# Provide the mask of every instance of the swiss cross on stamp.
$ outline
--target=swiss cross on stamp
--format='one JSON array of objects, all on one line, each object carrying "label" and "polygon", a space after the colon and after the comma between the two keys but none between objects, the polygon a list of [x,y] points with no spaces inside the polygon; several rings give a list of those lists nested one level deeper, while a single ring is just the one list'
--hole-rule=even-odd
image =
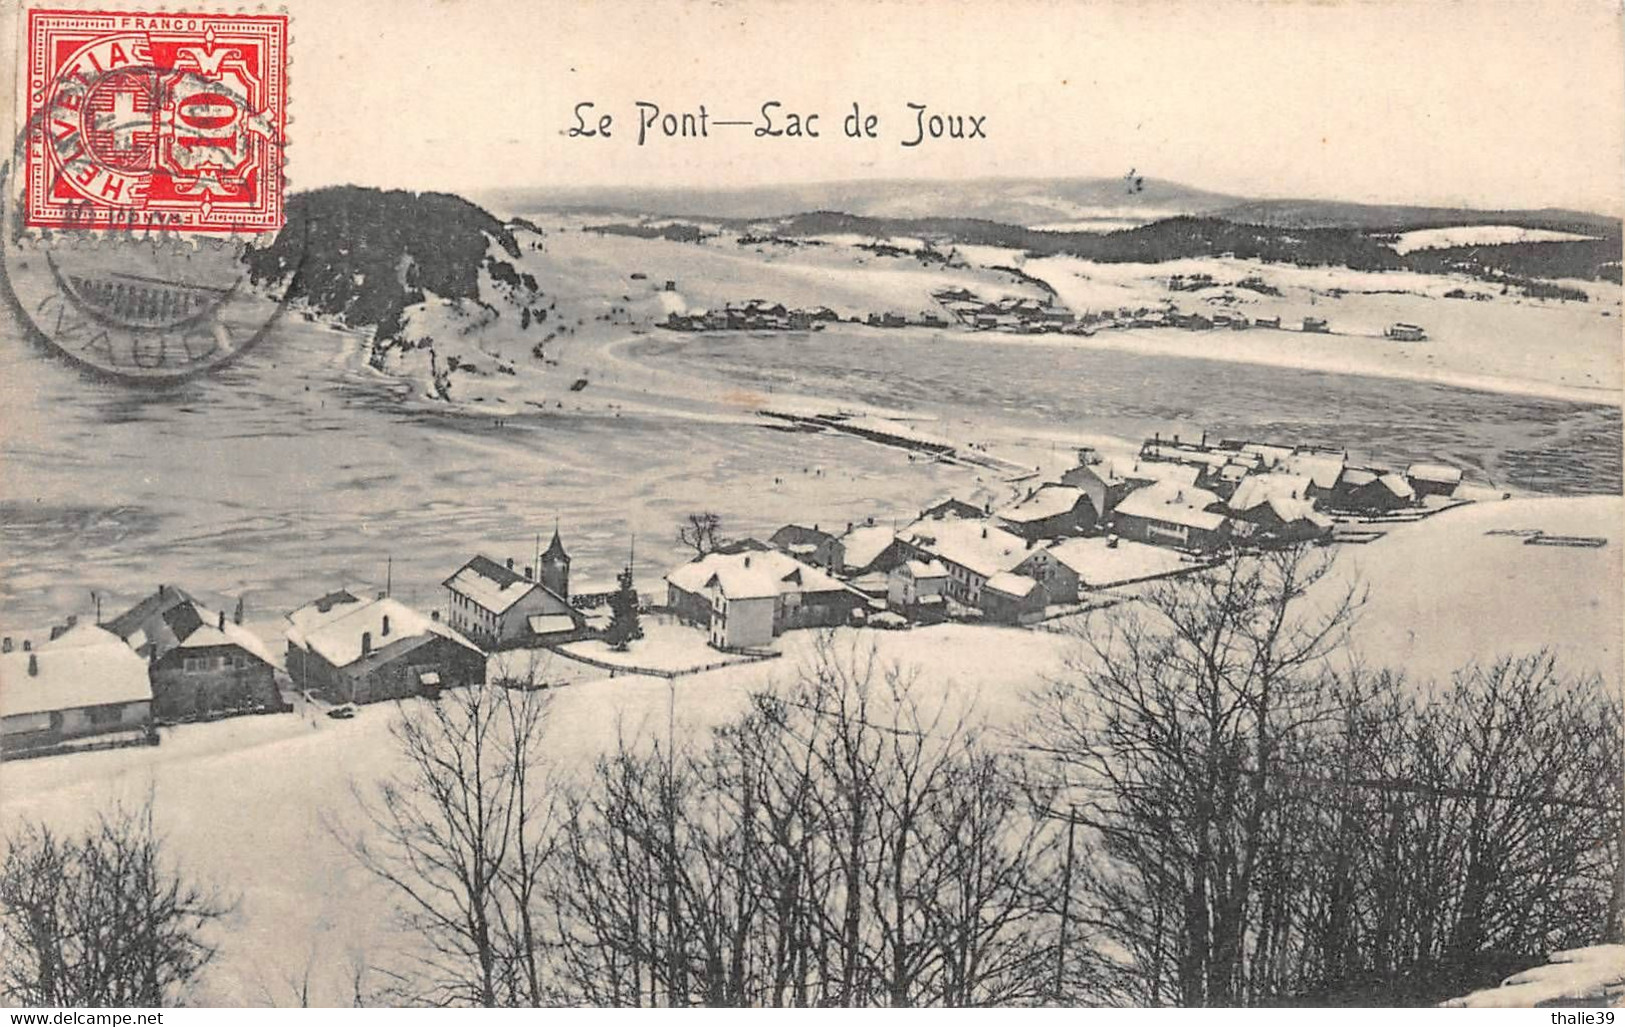
[{"label": "swiss cross on stamp", "polygon": [[36,10],[28,13],[26,177],[24,219],[28,226],[52,228],[166,228],[178,231],[253,233],[276,230],[283,222],[282,174],[286,104],[286,16]]}]

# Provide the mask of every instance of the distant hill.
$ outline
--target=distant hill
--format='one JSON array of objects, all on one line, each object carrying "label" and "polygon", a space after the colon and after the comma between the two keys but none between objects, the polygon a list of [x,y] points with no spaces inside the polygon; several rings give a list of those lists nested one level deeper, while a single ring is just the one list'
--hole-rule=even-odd
[{"label": "distant hill", "polygon": [[1616,217],[1560,209],[1508,210],[1361,204],[1319,200],[1255,200],[1219,208],[1212,212],[1215,216],[1238,222],[1290,228],[1351,228],[1376,233],[1471,225],[1506,225],[1590,235],[1619,237],[1622,222]]},{"label": "distant hill", "polygon": [[1028,228],[1088,230],[1092,221],[1107,229],[1147,223],[1182,215],[1205,215],[1239,223],[1285,228],[1343,228],[1375,233],[1463,225],[1505,225],[1617,237],[1620,233],[1620,218],[1571,210],[1483,210],[1445,207],[1368,204],[1312,199],[1251,199],[1215,193],[1159,179],[1141,178],[1134,193],[1122,178],[1067,179],[885,180],[779,185],[739,189],[633,189],[606,187],[506,190],[480,196],[491,208],[513,213],[555,209],[731,221],[758,220],[821,211],[887,219],[955,218],[981,220]]},{"label": "distant hill", "polygon": [[480,207],[456,195],[342,186],[295,194],[287,200],[287,222],[272,245],[246,253],[250,276],[256,282],[287,282],[287,298],[306,301],[313,309],[353,326],[376,326],[376,338],[386,338],[398,330],[403,310],[430,295],[485,303],[480,292],[480,271],[513,288],[536,292],[538,283],[492,252],[493,247],[517,259],[520,250],[511,228]]},{"label": "distant hill", "polygon": [[731,221],[769,218],[816,210],[829,210],[880,218],[963,217],[1027,226],[1090,222],[1142,222],[1184,214],[1202,213],[1241,203],[1241,199],[1153,179],[1141,179],[1139,191],[1131,193],[1123,179],[983,179],[952,181],[880,180],[767,186],[739,189],[643,189],[577,188],[561,190],[509,190],[480,197],[496,209],[518,213],[547,209],[633,213]]}]

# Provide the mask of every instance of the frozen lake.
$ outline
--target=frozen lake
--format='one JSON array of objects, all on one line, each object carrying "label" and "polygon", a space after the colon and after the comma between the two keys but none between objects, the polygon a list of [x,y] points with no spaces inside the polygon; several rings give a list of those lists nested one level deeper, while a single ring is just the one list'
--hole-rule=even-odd
[{"label": "frozen lake", "polygon": [[[0,347],[9,368],[0,390],[6,468],[0,500],[0,628],[35,631],[69,613],[89,614],[95,589],[111,614],[162,583],[245,596],[251,619],[266,620],[338,584],[381,588],[391,557],[396,594],[429,608],[440,602],[440,582],[473,552],[526,560],[557,519],[573,556],[576,585],[608,586],[636,538],[640,588],[659,591],[661,574],[681,557],[672,538],[677,521],[690,510],[716,509],[735,533],[762,534],[789,520],[837,526],[866,517],[906,521],[927,499],[971,482],[972,471],[911,461],[903,452],[841,436],[790,434],[753,426],[664,416],[557,413],[507,420],[441,413],[407,400],[405,386],[351,366],[345,336],[301,322],[287,323],[239,363],[212,377],[159,393],[93,379],[45,355],[8,320],[0,323]],[[1457,462],[1498,484],[1539,492],[1620,491],[1620,410],[1418,384],[1244,365],[906,333],[831,331],[808,337],[650,335],[625,351],[636,361],[754,390],[788,390],[1040,431],[1136,436],[1154,431],[1269,436],[1340,444],[1383,459],[1436,458]]]},{"label": "frozen lake", "polygon": [[1058,429],[1141,438],[1154,432],[1293,440],[1348,448],[1353,456],[1399,464],[1434,458],[1472,469],[1472,477],[1501,487],[1540,493],[1619,493],[1622,489],[1620,408],[1471,390],[1410,380],[1324,373],[1293,368],[1045,344],[1026,337],[1011,342],[986,334],[839,328],[801,337],[720,333],[651,336],[628,351],[640,359],[758,387],[796,390],[931,412],[945,419],[998,420],[1048,433]]},{"label": "frozen lake", "polygon": [[159,393],[92,378],[42,353],[8,321],[0,324],[0,351],[9,370],[0,386],[0,434],[6,441],[0,495],[0,628],[35,631],[69,613],[90,614],[92,589],[103,592],[108,616],[163,583],[246,596],[250,619],[271,618],[339,584],[382,588],[391,556],[396,595],[429,608],[440,602],[440,583],[476,551],[527,562],[558,522],[573,559],[574,584],[610,587],[635,538],[639,588],[664,592],[659,577],[682,557],[673,540],[678,521],[691,510],[717,510],[733,533],[761,534],[791,519],[828,526],[865,517],[908,518],[926,500],[970,479],[966,470],[910,461],[905,453],[842,436],[794,434],[743,425],[674,418],[561,414],[509,419],[500,429],[491,418],[435,412],[406,401],[404,386],[348,365],[344,336],[302,322],[286,323],[238,363],[210,377]]}]

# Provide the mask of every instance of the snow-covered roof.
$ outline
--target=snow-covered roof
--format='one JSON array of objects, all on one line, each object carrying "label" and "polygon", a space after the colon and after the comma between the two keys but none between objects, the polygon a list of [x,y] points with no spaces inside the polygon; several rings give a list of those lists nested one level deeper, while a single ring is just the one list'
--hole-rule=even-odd
[{"label": "snow-covered roof", "polygon": [[1225,516],[1205,509],[1218,501],[1217,496],[1210,491],[1187,485],[1181,485],[1170,482],[1159,482],[1132,492],[1118,504],[1116,510],[1119,515],[1152,519],[1212,531],[1218,531],[1225,524]]},{"label": "snow-covered roof", "polygon": [[1130,471],[1125,472],[1124,478],[1132,480],[1173,483],[1183,485],[1194,485],[1201,469],[1197,465],[1153,460],[1142,460],[1135,463]]},{"label": "snow-covered roof", "polygon": [[216,611],[212,611],[194,602],[193,605],[202,623],[177,644],[177,648],[192,649],[225,646],[237,646],[269,665],[274,666],[276,662],[266,644],[259,636]]},{"label": "snow-covered roof", "polygon": [[1282,473],[1252,474],[1243,479],[1227,504],[1230,509],[1237,511],[1248,511],[1277,497],[1292,500],[1301,500],[1306,496],[1311,480],[1308,476]]},{"label": "snow-covered roof", "polygon": [[983,588],[1019,598],[1027,597],[1040,586],[1035,579],[1009,571],[1002,571],[989,577]]},{"label": "snow-covered roof", "polygon": [[1082,585],[1092,588],[1102,588],[1166,574],[1188,566],[1180,554],[1168,548],[1122,539],[1113,541],[1103,538],[1066,539],[1053,545],[1046,550],[1054,559],[1077,574]]},{"label": "snow-covered roof", "polygon": [[985,578],[1012,568],[1022,560],[1026,550],[1025,540],[985,520],[948,517],[940,520],[918,521],[903,532],[904,540],[945,562],[962,566]]},{"label": "snow-covered roof", "polygon": [[1194,449],[1172,444],[1152,444],[1146,448],[1146,453],[1154,458],[1176,462],[1196,464],[1212,467],[1220,467],[1231,460],[1232,453]]},{"label": "snow-covered roof", "polygon": [[772,597],[782,594],[844,590],[846,586],[820,569],[801,562],[782,552],[770,550],[733,553],[715,552],[674,569],[666,575],[666,580],[685,592],[702,593],[714,583],[729,600]]},{"label": "snow-covered roof", "polygon": [[1070,513],[1085,495],[1081,489],[1066,485],[1045,484],[1034,493],[999,512],[999,518],[1012,523],[1031,523]]},{"label": "snow-covered roof", "polygon": [[934,560],[927,561],[915,560],[909,560],[905,565],[910,575],[916,579],[944,577],[948,576],[948,570],[940,561]]},{"label": "snow-covered roof", "polygon": [[[88,624],[79,626],[32,652],[15,651],[0,655],[0,716],[13,716],[153,699],[147,662],[116,635],[97,626]],[[31,657],[38,674],[28,674]]]},{"label": "snow-covered roof", "polygon": [[[475,653],[482,652],[477,647],[450,628],[390,597],[386,597],[355,606],[346,606],[348,612],[327,622],[305,636],[305,645],[336,667],[346,667],[362,657],[362,636],[368,634],[374,652],[405,639],[433,634],[447,638]],[[386,635],[383,630],[385,617],[389,622],[389,631]]]},{"label": "snow-covered roof", "polygon": [[1241,446],[1240,452],[1256,454],[1266,466],[1273,466],[1280,461],[1292,455],[1293,451],[1292,447],[1261,443],[1247,443]]},{"label": "snow-covered roof", "polygon": [[1316,451],[1296,453],[1279,463],[1282,469],[1293,474],[1308,476],[1315,486],[1326,489],[1334,488],[1342,473],[1345,462],[1343,454]]},{"label": "snow-covered roof", "polygon": [[1443,484],[1458,484],[1462,479],[1463,473],[1460,469],[1441,464],[1423,463],[1413,463],[1406,469],[1405,476],[1410,479]]},{"label": "snow-covered roof", "polygon": [[284,615],[292,626],[289,637],[294,637],[295,632],[301,640],[305,633],[314,630],[322,624],[352,611],[361,599],[345,589],[339,589],[310,602]]},{"label": "snow-covered roof", "polygon": [[1333,526],[1332,520],[1314,508],[1313,501],[1300,498],[1294,499],[1287,496],[1275,495],[1268,498],[1265,503],[1282,522],[1289,523],[1304,521],[1318,528],[1328,529]]},{"label": "snow-covered roof", "polygon": [[541,584],[483,556],[475,556],[442,584],[458,594],[462,595],[481,608],[495,614],[502,614]]},{"label": "snow-covered roof", "polygon": [[859,525],[841,537],[845,552],[844,558],[847,565],[856,568],[864,567],[878,558],[893,541],[896,535],[891,529],[880,525]]},{"label": "snow-covered roof", "polygon": [[1387,473],[1379,476],[1378,481],[1392,492],[1397,498],[1410,499],[1414,497],[1414,490],[1408,481],[1402,476],[1396,473]]}]

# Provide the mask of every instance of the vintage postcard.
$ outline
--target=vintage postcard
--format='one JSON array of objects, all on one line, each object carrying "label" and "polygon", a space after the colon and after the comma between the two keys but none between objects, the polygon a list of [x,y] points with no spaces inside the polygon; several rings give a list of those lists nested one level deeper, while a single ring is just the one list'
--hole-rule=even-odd
[{"label": "vintage postcard", "polygon": [[186,1007],[1555,1007],[1554,1024],[1612,1024],[1567,1009],[1625,1003],[1625,482],[1622,478],[1625,15],[1618,0],[1133,3],[1110,0],[363,0],[355,2],[0,0],[0,758],[0,1005],[58,1012]]}]

